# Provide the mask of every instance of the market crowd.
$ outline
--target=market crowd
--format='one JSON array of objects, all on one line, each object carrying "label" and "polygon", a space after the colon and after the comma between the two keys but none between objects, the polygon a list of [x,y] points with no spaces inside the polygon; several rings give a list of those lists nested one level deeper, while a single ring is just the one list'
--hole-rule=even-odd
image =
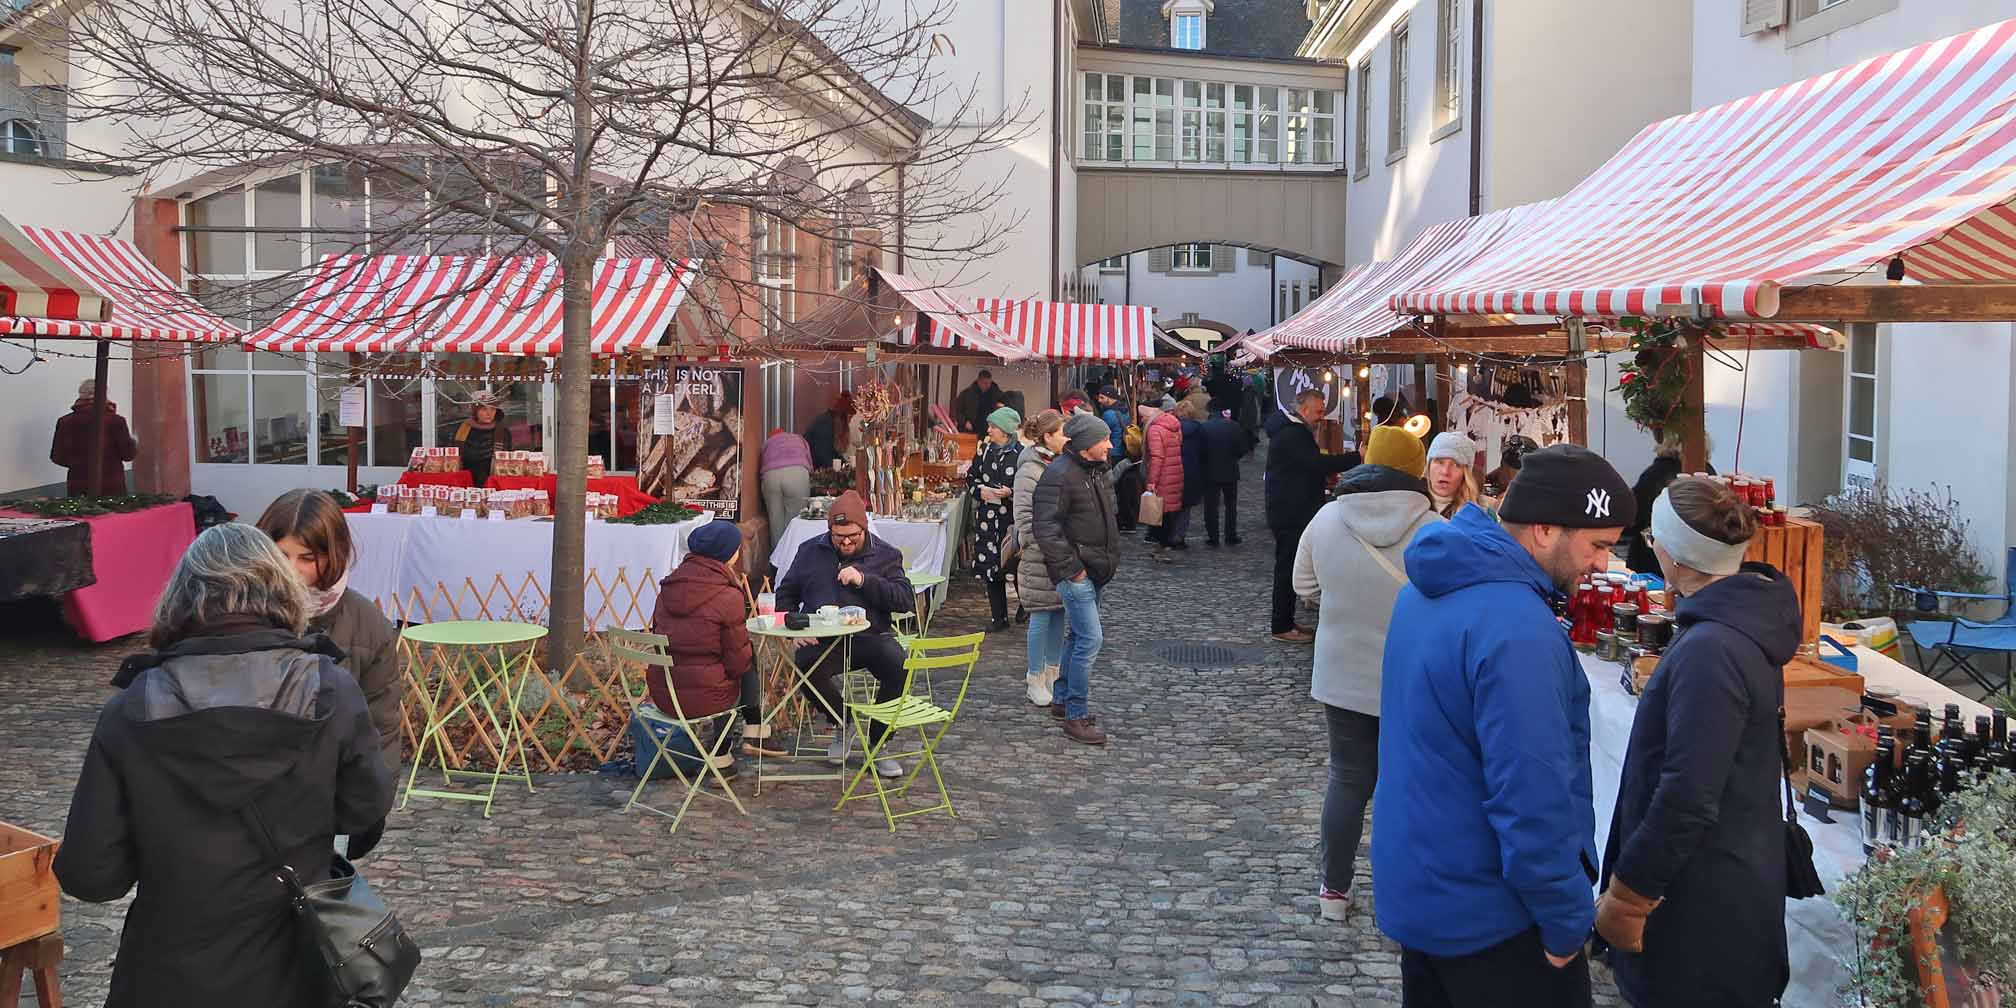
[{"label": "market crowd", "polygon": [[[1218,373],[1200,383],[1093,385],[1025,418],[984,373],[959,399],[960,422],[980,435],[965,475],[975,508],[973,573],[986,585],[993,631],[1009,627],[1009,587],[1029,636],[1024,692],[1075,743],[1109,742],[1092,703],[1103,599],[1121,566],[1123,534],[1143,529],[1155,563],[1185,550],[1200,505],[1206,548],[1240,546],[1239,467],[1267,432],[1263,519],[1274,540],[1271,634],[1279,643],[1312,647],[1311,697],[1322,705],[1329,748],[1317,904],[1322,919],[1348,920],[1367,809],[1379,826],[1370,844],[1377,926],[1400,945],[1404,1003],[1410,1006],[1571,1006],[1591,1003],[1590,955],[1605,955],[1630,1005],[1770,1005],[1786,984],[1787,840],[1780,809],[1782,666],[1796,650],[1799,604],[1782,573],[1742,560],[1756,524],[1750,508],[1719,481],[1679,474],[1667,451],[1635,488],[1586,448],[1515,446],[1481,492],[1472,442],[1451,431],[1425,441],[1402,425],[1403,405],[1380,398],[1362,452],[1318,447],[1332,408],[1321,391],[1302,392],[1290,409],[1261,409],[1265,389]],[[290,935],[288,902],[267,866],[294,864],[308,886],[352,870],[382,836],[402,755],[395,630],[374,604],[346,586],[355,548],[335,498],[305,489],[277,499],[253,525],[221,524],[198,535],[163,592],[145,650],[123,662],[90,743],[55,868],[66,893],[102,903],[134,891],[107,1003],[149,1004],[148,991],[177,990],[196,1003],[300,1004],[317,981]],[[692,740],[727,760],[716,782],[736,776],[735,754],[773,755],[749,634],[743,534],[729,521],[695,529],[682,562],[663,580],[651,624],[674,661],[646,675],[651,706],[712,724],[736,737]],[[1671,590],[1679,633],[1639,703],[1608,838],[1598,850],[1590,767],[1589,686],[1556,609],[1564,594],[1609,564],[1627,529]],[[885,702],[905,690],[905,650],[893,622],[916,601],[901,552],[872,533],[864,500],[842,493],[775,589],[779,612],[857,606],[866,621],[851,650]],[[804,435],[775,431],[763,449],[763,494],[774,521],[803,507],[807,473],[846,449],[849,404],[843,396]],[[885,725],[856,740],[842,711],[839,659],[808,637],[795,655],[834,734],[826,758],[843,765],[858,742],[878,775],[902,776],[898,761],[875,756]],[[1295,624],[1298,597],[1317,602],[1314,632]],[[478,402],[477,430],[496,407]]]}]

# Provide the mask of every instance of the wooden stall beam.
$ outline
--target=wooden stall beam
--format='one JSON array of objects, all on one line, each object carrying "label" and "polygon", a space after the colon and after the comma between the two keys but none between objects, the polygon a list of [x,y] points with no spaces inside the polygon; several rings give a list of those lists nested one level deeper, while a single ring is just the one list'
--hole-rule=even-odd
[{"label": "wooden stall beam", "polygon": [[1951,322],[2016,320],[2016,285],[1999,284],[1971,286],[1930,285],[1818,286],[1787,288],[1778,292],[1778,308],[1771,321],[1854,322]]},{"label": "wooden stall beam", "polygon": [[1686,382],[1681,410],[1686,415],[1683,424],[1682,466],[1684,472],[1693,473],[1705,471],[1707,460],[1705,424],[1705,387],[1704,376],[1706,360],[1703,348],[1698,342],[1689,341],[1685,349]]}]

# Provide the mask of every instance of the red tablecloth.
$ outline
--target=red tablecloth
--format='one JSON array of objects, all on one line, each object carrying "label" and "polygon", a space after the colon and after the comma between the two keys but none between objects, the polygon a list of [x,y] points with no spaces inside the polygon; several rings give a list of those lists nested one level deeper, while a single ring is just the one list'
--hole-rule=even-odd
[{"label": "red tablecloth", "polygon": [[102,642],[149,628],[160,594],[195,535],[193,509],[188,503],[178,502],[134,512],[80,518],[89,527],[95,584],[65,594],[63,601],[65,616],[78,633],[91,641]]},{"label": "red tablecloth", "polygon": [[397,482],[409,486],[434,485],[454,487],[474,487],[472,474],[467,470],[457,470],[448,472],[432,473],[409,471],[402,473]]},{"label": "red tablecloth", "polygon": [[[619,515],[627,516],[651,504],[659,503],[659,499],[642,492],[634,476],[612,475],[587,480],[589,492],[617,495],[619,499]],[[545,490],[551,495],[557,495],[557,476],[550,474],[543,476],[511,476],[493,475],[485,485],[494,490]]]}]

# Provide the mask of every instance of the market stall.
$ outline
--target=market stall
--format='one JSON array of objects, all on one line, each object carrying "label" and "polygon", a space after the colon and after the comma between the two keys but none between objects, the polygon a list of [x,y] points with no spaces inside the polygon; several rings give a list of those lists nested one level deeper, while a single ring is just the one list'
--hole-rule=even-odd
[{"label": "market stall", "polygon": [[[897,548],[904,554],[907,569],[912,572],[950,577],[965,521],[965,508],[950,507],[942,520],[909,520],[871,514],[869,522],[871,534]],[[827,531],[827,521],[822,517],[797,517],[779,537],[769,557],[776,570],[775,581],[782,582],[801,546],[807,541]]]},{"label": "market stall", "polygon": [[[1792,976],[1782,1002],[1787,1005],[1831,1005],[1845,976],[1840,960],[1856,955],[1857,936],[1831,900],[1818,898],[1786,902],[1787,933]],[[1621,665],[1585,653],[1580,660],[1590,688],[1591,763],[1596,810],[1596,844],[1600,851],[1609,831],[1638,700],[1620,684]],[[1885,688],[1938,709],[1949,703],[1959,704],[1968,723],[1987,709],[1872,649],[1854,647],[1857,670],[1871,688]],[[1855,812],[1832,811],[1828,823],[1802,813],[1801,822],[1815,843],[1814,863],[1830,893],[1865,861]]]},{"label": "market stall", "polygon": [[[518,619],[536,623],[544,620],[551,589],[551,555],[554,527],[551,521],[488,519],[372,513],[347,515],[357,552],[348,576],[348,586],[377,603],[393,620],[418,623],[458,619]],[[588,523],[584,566],[587,589],[585,611],[592,628],[647,626],[659,583],[683,558],[688,535],[714,516],[704,511],[694,518],[673,524],[632,525],[593,520]]]},{"label": "market stall", "polygon": [[[0,219],[0,333],[45,339],[95,340],[96,344],[96,412],[101,425],[108,414],[110,344],[115,341],[220,342],[240,336],[230,325],[194,301],[149,262],[133,243],[114,238],[41,228],[17,228]],[[62,597],[65,616],[78,633],[93,641],[110,640],[148,627],[159,594],[195,533],[193,511],[188,503],[170,502],[123,511],[107,509],[140,503],[128,497],[103,502],[79,501],[70,516],[84,527],[89,550],[79,549],[77,533],[46,529],[14,545],[20,560],[51,573],[50,586],[81,580],[76,568],[88,564],[91,581],[73,585]],[[102,457],[90,465],[94,480],[105,470]],[[103,428],[90,439],[103,452]]]}]

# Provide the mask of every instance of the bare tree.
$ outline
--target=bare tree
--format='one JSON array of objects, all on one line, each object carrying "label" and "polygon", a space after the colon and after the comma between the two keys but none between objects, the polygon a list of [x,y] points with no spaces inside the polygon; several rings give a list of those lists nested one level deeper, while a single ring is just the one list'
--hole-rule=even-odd
[{"label": "bare tree", "polygon": [[775,224],[855,245],[862,257],[900,246],[908,258],[964,263],[989,254],[1012,223],[994,215],[1001,180],[965,180],[959,171],[973,156],[1011,144],[1025,129],[1018,114],[988,128],[935,129],[911,109],[963,109],[972,99],[948,86],[932,63],[952,0],[762,0],[98,0],[69,16],[64,43],[77,58],[76,120],[110,122],[125,134],[108,157],[143,167],[154,186],[216,172],[249,172],[284,164],[337,165],[373,179],[370,228],[309,229],[318,251],[467,253],[552,257],[564,297],[551,614],[554,666],[565,669],[583,643],[584,501],[591,383],[591,286],[594,263],[616,241],[635,243],[666,259],[702,258],[712,296],[696,299],[711,331],[742,334],[741,354],[765,355],[783,330],[756,283],[765,250],[750,235]]}]

